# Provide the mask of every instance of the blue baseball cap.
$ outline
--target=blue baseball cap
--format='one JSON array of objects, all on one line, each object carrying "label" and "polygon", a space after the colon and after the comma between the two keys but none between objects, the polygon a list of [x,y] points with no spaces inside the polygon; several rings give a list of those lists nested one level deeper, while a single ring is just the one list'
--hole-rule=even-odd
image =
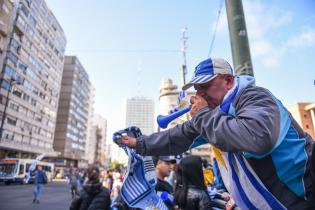
[{"label": "blue baseball cap", "polygon": [[194,72],[194,75],[191,81],[183,86],[182,89],[185,90],[189,89],[192,86],[196,84],[203,84],[207,83],[217,77],[217,75],[222,74],[228,74],[233,75],[233,71],[232,68],[229,63],[225,60],[221,58],[208,58],[197,65]]}]

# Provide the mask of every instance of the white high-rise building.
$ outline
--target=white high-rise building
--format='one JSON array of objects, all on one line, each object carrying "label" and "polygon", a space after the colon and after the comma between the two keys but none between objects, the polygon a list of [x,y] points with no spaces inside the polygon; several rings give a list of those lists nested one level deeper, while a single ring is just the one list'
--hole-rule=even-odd
[{"label": "white high-rise building", "polygon": [[126,101],[126,107],[125,105],[126,115],[126,127],[135,126],[140,128],[143,134],[150,134],[154,132],[154,101],[151,99],[146,98],[137,96],[137,97],[128,98]]}]

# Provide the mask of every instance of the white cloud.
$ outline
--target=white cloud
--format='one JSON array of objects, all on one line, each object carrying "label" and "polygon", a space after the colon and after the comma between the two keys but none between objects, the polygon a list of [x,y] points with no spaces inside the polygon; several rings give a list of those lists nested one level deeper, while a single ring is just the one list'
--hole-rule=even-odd
[{"label": "white cloud", "polygon": [[[257,0],[244,0],[243,4],[247,27],[248,34],[252,56],[258,61],[268,67],[277,67],[280,63],[283,56],[289,49],[303,47],[315,46],[315,30],[309,28],[296,35],[293,37],[283,37],[280,42],[275,42],[274,37],[276,35],[287,27],[291,23],[293,16],[291,12],[289,11],[282,10],[273,6],[263,4],[263,1]],[[219,34],[228,33],[228,27],[225,9],[223,10],[221,16],[217,29]],[[305,26],[301,26],[302,29]]]},{"label": "white cloud", "polygon": [[278,30],[291,22],[292,18],[292,14],[287,11],[282,11],[269,6],[263,5],[262,2],[257,0],[258,1],[244,1],[244,8],[246,19],[248,34],[249,35],[251,51],[254,58],[256,58],[263,64],[268,67],[276,67],[279,65],[282,56],[285,52],[286,47],[285,47],[278,43],[274,44],[271,37],[273,36],[275,30]]},{"label": "white cloud", "polygon": [[290,38],[287,43],[288,47],[310,47],[315,46],[315,30],[310,28],[307,29],[303,31],[299,34],[295,36]]}]

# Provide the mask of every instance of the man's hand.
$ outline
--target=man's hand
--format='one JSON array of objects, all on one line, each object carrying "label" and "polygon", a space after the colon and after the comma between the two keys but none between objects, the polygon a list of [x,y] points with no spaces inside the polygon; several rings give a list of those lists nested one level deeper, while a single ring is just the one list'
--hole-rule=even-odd
[{"label": "man's hand", "polygon": [[118,140],[118,143],[129,147],[131,148],[135,148],[136,146],[136,138],[125,135],[123,135],[121,139],[122,140]]},{"label": "man's hand", "polygon": [[190,99],[191,107],[190,112],[191,116],[193,116],[201,109],[205,107],[208,107],[208,104],[206,100],[200,96],[196,95],[197,96],[192,96]]}]

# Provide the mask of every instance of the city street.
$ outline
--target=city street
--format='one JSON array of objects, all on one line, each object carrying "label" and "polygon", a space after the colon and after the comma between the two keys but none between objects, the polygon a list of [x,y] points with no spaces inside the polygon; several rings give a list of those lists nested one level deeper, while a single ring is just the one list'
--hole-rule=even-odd
[{"label": "city street", "polygon": [[43,193],[41,199],[40,204],[32,204],[33,194],[33,185],[17,185],[13,184],[9,185],[0,185],[0,210],[68,210],[71,201],[71,197],[68,185],[64,182],[52,182],[46,185],[45,185]]}]

